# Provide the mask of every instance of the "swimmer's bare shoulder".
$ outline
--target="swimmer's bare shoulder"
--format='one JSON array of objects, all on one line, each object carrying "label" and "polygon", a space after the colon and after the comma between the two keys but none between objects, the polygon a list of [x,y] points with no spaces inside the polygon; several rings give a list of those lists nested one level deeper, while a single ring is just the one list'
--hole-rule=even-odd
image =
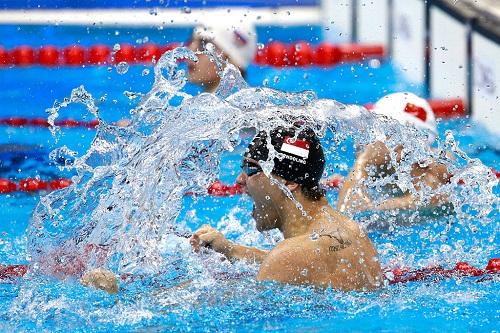
[{"label": "swimmer's bare shoulder", "polygon": [[342,290],[371,290],[381,286],[381,270],[376,251],[367,236],[360,232],[359,228],[355,225],[341,230],[335,227],[319,232],[314,235],[303,235],[287,239],[282,242],[269,253],[264,260],[257,276],[257,280],[270,280],[293,284],[310,284],[322,287],[330,287]]}]

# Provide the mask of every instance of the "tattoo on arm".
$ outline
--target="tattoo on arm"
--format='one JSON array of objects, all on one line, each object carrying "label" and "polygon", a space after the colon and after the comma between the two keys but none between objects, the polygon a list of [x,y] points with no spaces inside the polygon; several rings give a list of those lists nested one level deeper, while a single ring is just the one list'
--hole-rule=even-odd
[{"label": "tattoo on arm", "polygon": [[335,241],[334,242],[333,245],[329,246],[329,251],[332,252],[336,252],[344,249],[350,246],[353,243],[348,239],[344,239],[341,234],[339,230],[326,234],[321,234],[320,237],[328,237]]}]

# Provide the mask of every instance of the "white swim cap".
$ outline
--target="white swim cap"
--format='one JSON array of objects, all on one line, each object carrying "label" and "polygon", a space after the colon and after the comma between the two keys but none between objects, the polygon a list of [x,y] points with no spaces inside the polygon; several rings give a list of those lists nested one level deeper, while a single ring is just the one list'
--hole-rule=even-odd
[{"label": "white swim cap", "polygon": [[424,99],[419,97],[412,93],[406,92],[400,92],[387,95],[376,102],[372,111],[378,114],[386,116],[396,120],[405,125],[411,124],[418,129],[427,131],[429,135],[429,143],[432,143],[438,134],[434,112],[428,102]]},{"label": "white swim cap", "polygon": [[[253,61],[256,52],[257,42],[255,27],[251,22],[246,24],[240,22],[232,24],[228,23],[216,23],[215,22],[201,25],[195,28],[193,35],[210,40],[226,54],[232,63],[236,65],[242,69],[246,69],[249,64]],[[225,20],[225,18],[220,18],[221,22]]]}]

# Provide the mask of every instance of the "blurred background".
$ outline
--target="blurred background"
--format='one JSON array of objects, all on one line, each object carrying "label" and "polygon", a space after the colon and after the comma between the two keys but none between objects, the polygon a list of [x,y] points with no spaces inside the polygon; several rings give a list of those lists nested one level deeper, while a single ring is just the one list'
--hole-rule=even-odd
[{"label": "blurred background", "polygon": [[[429,99],[438,119],[440,132],[451,129],[462,139],[462,146],[471,156],[481,158],[485,164],[498,169],[500,125],[498,110],[500,81],[500,4],[496,1],[350,0],[255,0],[251,1],[187,0],[84,1],[54,0],[45,1],[12,0],[0,2],[0,178],[3,182],[1,191],[8,194],[22,188],[33,196],[5,196],[6,219],[27,223],[32,208],[38,200],[36,191],[51,189],[51,181],[63,181],[53,185],[54,189],[69,184],[69,174],[48,158],[51,149],[65,145],[80,154],[86,150],[95,132],[95,117],[79,105],[62,109],[56,123],[62,130],[56,142],[47,127],[47,109],[68,97],[73,89],[82,85],[94,98],[104,120],[114,122],[128,117],[142,93],[149,91],[153,81],[153,65],[162,53],[177,46],[188,45],[194,26],[224,20],[256,25],[257,49],[254,59],[247,69],[246,79],[251,86],[266,86],[287,91],[313,90],[319,97],[369,106],[385,94],[398,91],[410,91]],[[203,90],[189,82],[184,89],[193,95]],[[59,164],[71,163],[71,156],[60,156]]]}]

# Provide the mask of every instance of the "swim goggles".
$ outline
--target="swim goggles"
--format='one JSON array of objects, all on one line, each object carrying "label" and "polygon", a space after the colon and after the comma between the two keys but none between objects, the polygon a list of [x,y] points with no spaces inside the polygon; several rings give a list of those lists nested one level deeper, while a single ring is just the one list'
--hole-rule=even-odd
[{"label": "swim goggles", "polygon": [[253,162],[247,160],[243,160],[241,167],[242,171],[248,176],[246,177],[250,177],[258,173],[263,171],[261,167],[257,164]]}]

